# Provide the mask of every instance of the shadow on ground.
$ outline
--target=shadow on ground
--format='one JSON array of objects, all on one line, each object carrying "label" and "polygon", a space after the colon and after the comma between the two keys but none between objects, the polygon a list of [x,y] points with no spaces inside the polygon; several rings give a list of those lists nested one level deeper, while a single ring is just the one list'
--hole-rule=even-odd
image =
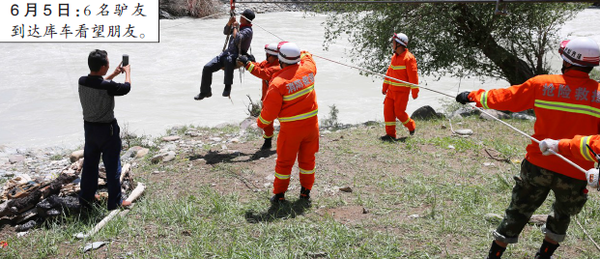
[{"label": "shadow on ground", "polygon": [[[205,163],[210,165],[215,164],[226,162],[231,163],[240,163],[253,161],[261,158],[265,158],[270,156],[276,154],[276,150],[260,150],[252,154],[248,154],[241,152],[226,153],[222,153],[219,151],[214,151],[210,150],[204,155],[199,155],[195,154],[190,156],[189,159],[191,161],[199,159],[203,159],[207,162]],[[239,160],[235,160],[241,157],[248,157],[247,159]]]},{"label": "shadow on ground", "polygon": [[277,204],[272,204],[268,210],[263,212],[257,212],[250,210],[246,212],[245,217],[248,223],[271,222],[278,219],[285,218],[294,218],[299,215],[303,215],[307,209],[311,207],[311,201],[304,199],[299,199],[291,203],[287,201]]}]

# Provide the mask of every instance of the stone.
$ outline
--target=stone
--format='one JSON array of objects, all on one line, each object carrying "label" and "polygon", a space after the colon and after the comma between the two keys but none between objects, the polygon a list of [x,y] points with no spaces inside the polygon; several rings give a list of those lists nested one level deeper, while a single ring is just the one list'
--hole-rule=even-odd
[{"label": "stone", "polygon": [[221,142],[222,140],[222,138],[218,137],[212,137],[208,139],[214,142]]},{"label": "stone", "polygon": [[234,138],[229,141],[232,143],[239,143],[240,142],[239,138]]},{"label": "stone", "polygon": [[536,117],[523,113],[514,113],[510,116],[514,119],[518,119],[525,120],[535,121],[536,119]]},{"label": "stone", "polygon": [[185,132],[185,136],[186,135],[193,137],[197,137],[201,135],[200,134],[198,131],[194,130],[189,130]]},{"label": "stone", "polygon": [[70,156],[70,160],[72,163],[77,161],[81,158],[83,158],[84,154],[84,150],[79,150],[72,152]]},{"label": "stone", "polygon": [[147,148],[142,148],[141,150],[137,151],[136,155],[135,153],[135,158],[142,158],[144,157],[149,153],[149,149]]},{"label": "stone", "polygon": [[256,118],[252,117],[248,117],[240,123],[240,128],[243,130],[245,130],[250,127],[254,125],[256,125]]},{"label": "stone", "polygon": [[450,118],[461,117],[465,117],[479,114],[479,111],[475,109],[471,108],[464,107],[455,111],[451,114]]},{"label": "stone", "polygon": [[348,187],[343,187],[339,188],[340,191],[347,192],[353,192],[352,188],[347,186]]},{"label": "stone", "polygon": [[181,137],[176,135],[174,136],[167,136],[162,138],[163,141],[168,142],[176,141],[180,139]]},{"label": "stone", "polygon": [[[501,111],[495,110],[491,110],[485,110],[486,113],[483,113],[483,111],[480,115],[480,118],[486,120],[493,120],[493,118],[500,119],[509,119],[511,116]],[[490,117],[491,116],[493,117]]]},{"label": "stone", "polygon": [[460,129],[453,132],[457,133],[455,134],[464,135],[472,135],[474,132],[470,129]]},{"label": "stone", "polygon": [[164,154],[158,154],[156,155],[151,158],[151,162],[156,164],[157,163],[161,162],[162,160],[163,162]]},{"label": "stone", "polygon": [[414,111],[410,117],[413,119],[418,120],[427,120],[440,118],[441,116],[438,114],[436,112],[431,106],[427,105],[421,107]]},{"label": "stone", "polygon": [[10,163],[13,164],[17,163],[22,162],[26,159],[25,158],[23,155],[12,155],[8,157]]},{"label": "stone", "polygon": [[173,151],[168,151],[170,152],[167,152],[165,156],[164,156],[162,161],[165,162],[171,161],[175,159],[176,155],[177,154]]},{"label": "stone", "polygon": [[176,18],[171,15],[171,14],[166,11],[162,9],[159,9],[159,18],[162,19],[174,19]]}]

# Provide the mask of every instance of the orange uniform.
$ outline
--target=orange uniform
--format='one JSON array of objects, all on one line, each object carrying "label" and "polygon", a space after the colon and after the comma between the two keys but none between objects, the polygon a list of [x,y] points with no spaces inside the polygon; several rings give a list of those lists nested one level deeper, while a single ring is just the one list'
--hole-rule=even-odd
[{"label": "orange uniform", "polygon": [[[575,70],[567,70],[564,75],[541,75],[530,79],[520,85],[514,85],[505,89],[495,89],[487,91],[481,89],[470,93],[468,97],[470,101],[475,101],[478,107],[517,112],[533,108],[537,118],[534,127],[534,138],[540,140],[548,138],[553,139],[571,139],[577,134],[590,135],[600,133],[600,95],[598,82],[591,79],[587,73]],[[543,156],[537,143],[532,141],[526,148],[527,153],[525,157],[529,162],[539,167],[580,180],[585,180],[586,175],[556,156]],[[564,155],[583,168],[593,168],[593,162],[581,160],[573,160],[573,154]]]},{"label": "orange uniform", "polygon": [[280,130],[277,142],[277,158],[275,170],[275,176],[273,193],[278,194],[287,191],[291,171],[297,156],[300,173],[300,184],[308,190],[312,189],[315,177],[315,154],[319,148],[318,108],[314,86],[314,78],[317,72],[315,63],[310,53],[303,50],[300,63],[285,67],[274,74],[263,102],[263,108],[257,122],[259,128],[264,128],[277,118],[280,123]]},{"label": "orange uniform", "polygon": [[[560,139],[558,146],[559,153],[566,156],[570,156],[582,160],[586,160],[592,162],[598,161],[594,155],[587,146],[591,147],[596,154],[600,154],[600,135],[585,136],[581,135],[577,135],[570,139]],[[588,167],[583,169],[589,169]]]},{"label": "orange uniform", "polygon": [[[246,65],[246,69],[253,75],[257,77],[262,79],[262,92],[261,101],[264,101],[269,86],[269,82],[275,73],[281,70],[279,63],[276,59],[274,62],[270,63],[266,60],[259,63],[255,62],[250,62]],[[274,137],[274,127],[272,123],[264,128],[263,138],[267,139]]]},{"label": "orange uniform", "polygon": [[[386,134],[396,139],[396,118],[398,118],[406,128],[413,132],[416,126],[414,120],[412,120],[406,112],[406,108],[409,100],[409,93],[412,92],[413,100],[418,97],[419,88],[411,85],[386,78],[383,84],[382,93],[386,94],[384,102],[384,115]],[[418,84],[417,65],[415,57],[407,49],[400,54],[394,54],[391,60],[391,63],[387,71],[386,76],[396,78],[416,85]]]}]

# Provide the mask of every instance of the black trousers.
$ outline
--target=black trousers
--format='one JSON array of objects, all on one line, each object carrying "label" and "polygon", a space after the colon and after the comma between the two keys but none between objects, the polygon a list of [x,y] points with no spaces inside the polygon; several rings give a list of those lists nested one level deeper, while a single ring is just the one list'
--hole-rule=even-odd
[{"label": "black trousers", "polygon": [[233,77],[236,61],[239,54],[233,54],[226,51],[219,55],[214,58],[205,65],[203,69],[201,82],[200,93],[211,93],[212,74],[224,67],[224,85],[233,85]]},{"label": "black trousers", "polygon": [[109,194],[107,207],[110,210],[116,209],[122,202],[122,197],[120,179],[121,171],[120,152],[122,147],[122,143],[120,137],[120,128],[116,120],[111,123],[96,123],[84,122],[85,138],[83,171],[82,169],[81,177],[79,199],[82,206],[88,206],[95,200],[94,196],[98,188],[98,176],[99,172],[98,167],[101,156],[106,170],[108,193]]}]

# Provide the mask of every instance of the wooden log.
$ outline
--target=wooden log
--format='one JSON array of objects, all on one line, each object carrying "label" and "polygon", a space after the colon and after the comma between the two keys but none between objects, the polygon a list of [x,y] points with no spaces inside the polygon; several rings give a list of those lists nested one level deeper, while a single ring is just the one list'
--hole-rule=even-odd
[{"label": "wooden log", "polygon": [[[120,213],[120,210],[116,209],[112,211],[86,234],[82,232],[75,234],[75,237],[82,239],[87,238],[92,236],[96,233],[102,228],[110,221],[116,216]],[[137,185],[130,195],[126,200],[127,201],[132,202],[134,201],[144,192],[145,188],[144,184],[140,182]],[[126,213],[122,214],[125,215]]]},{"label": "wooden log", "polygon": [[73,174],[61,174],[58,178],[53,181],[47,186],[29,193],[21,198],[12,199],[0,205],[0,216],[11,216],[16,215],[29,209],[34,208],[37,203],[44,198],[54,194],[58,194],[63,184],[66,184],[73,181],[77,176]]},{"label": "wooden log", "polygon": [[124,178],[128,173],[129,175],[130,168],[131,170],[131,165],[128,163],[126,164],[122,167],[120,178],[120,182],[122,183]]}]

